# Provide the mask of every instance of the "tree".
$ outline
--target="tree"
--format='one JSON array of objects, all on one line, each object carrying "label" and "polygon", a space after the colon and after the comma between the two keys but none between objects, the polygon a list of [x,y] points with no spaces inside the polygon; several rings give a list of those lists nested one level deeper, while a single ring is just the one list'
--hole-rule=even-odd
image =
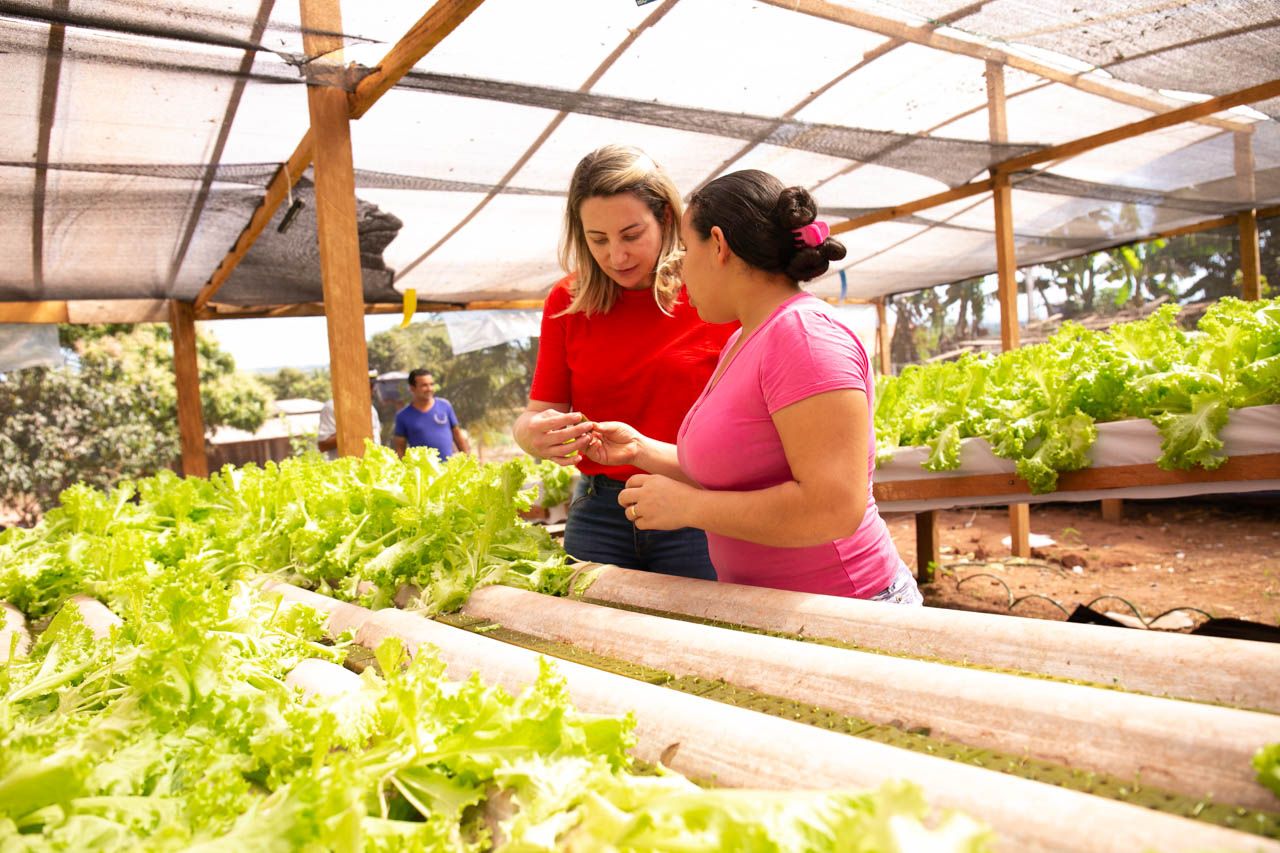
[{"label": "tree", "polygon": [[[124,333],[115,328],[62,327],[59,338],[75,349],[78,365],[23,369],[0,378],[0,408],[6,425],[0,436],[0,502],[16,508],[25,522],[34,522],[65,488],[79,481],[105,489],[125,478],[143,476],[172,464],[179,450],[171,338],[167,325],[139,325]],[[251,431],[262,425],[270,395],[258,380],[235,372],[233,359],[208,334],[197,334],[204,422],[208,430],[224,424]]]},{"label": "tree", "polygon": [[[982,334],[982,324],[989,295],[984,290],[985,277],[978,277],[889,297],[887,304],[895,309],[895,326],[890,348],[892,362],[901,365],[913,363],[951,348],[956,343]],[[955,321],[948,320],[954,306],[956,313]]]},{"label": "tree", "polygon": [[309,371],[305,371],[292,367],[285,367],[273,374],[261,378],[274,395],[274,399],[278,400],[302,398],[323,401],[331,398],[331,376],[328,368],[320,368]]},{"label": "tree", "polygon": [[[1198,275],[1180,295],[1181,301],[1202,300],[1215,300],[1228,295],[1239,296],[1241,291],[1241,261],[1238,232],[1233,228],[1228,230],[1204,232],[1183,238],[1186,242],[1185,252],[1195,254]],[[1275,281],[1280,273],[1280,232],[1259,224],[1259,245],[1264,296],[1268,295],[1268,281]]]}]

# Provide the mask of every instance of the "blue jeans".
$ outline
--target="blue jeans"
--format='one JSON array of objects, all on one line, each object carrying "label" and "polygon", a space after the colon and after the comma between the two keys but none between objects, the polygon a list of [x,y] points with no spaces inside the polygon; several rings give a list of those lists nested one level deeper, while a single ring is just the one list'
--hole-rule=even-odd
[{"label": "blue jeans", "polygon": [[912,606],[923,606],[923,598],[914,576],[906,565],[900,561],[898,569],[891,581],[889,587],[874,595],[868,600]]},{"label": "blue jeans", "polygon": [[670,531],[638,530],[627,517],[617,498],[626,484],[603,475],[582,476],[576,485],[566,526],[564,544],[566,551],[578,560],[613,564],[626,568],[699,579],[716,580],[716,574],[709,558],[705,534],[700,529],[684,528]]}]

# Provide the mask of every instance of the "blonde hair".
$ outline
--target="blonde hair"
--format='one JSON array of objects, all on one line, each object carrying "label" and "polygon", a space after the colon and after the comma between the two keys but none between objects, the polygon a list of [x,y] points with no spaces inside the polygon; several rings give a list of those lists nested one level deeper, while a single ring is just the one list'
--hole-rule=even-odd
[{"label": "blonde hair", "polygon": [[670,316],[681,288],[680,263],[683,253],[678,235],[682,209],[681,199],[672,181],[650,157],[636,148],[609,144],[589,154],[577,164],[570,183],[559,260],[565,271],[573,274],[570,304],[560,315],[582,312],[589,316],[610,311],[616,301],[619,286],[601,269],[590,251],[580,213],[581,203],[590,198],[632,193],[653,213],[661,230],[661,244],[654,271],[653,296],[660,309]]}]

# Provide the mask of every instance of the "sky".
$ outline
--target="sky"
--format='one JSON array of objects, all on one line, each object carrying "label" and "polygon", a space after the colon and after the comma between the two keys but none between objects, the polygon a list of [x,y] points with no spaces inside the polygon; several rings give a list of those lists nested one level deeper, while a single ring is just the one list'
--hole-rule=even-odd
[{"label": "sky", "polygon": [[[214,335],[223,349],[233,355],[238,369],[248,371],[274,370],[286,366],[301,368],[325,367],[329,362],[326,317],[301,317],[210,321],[201,325]],[[365,316],[366,340],[378,333],[397,326],[403,321],[399,314]]]}]

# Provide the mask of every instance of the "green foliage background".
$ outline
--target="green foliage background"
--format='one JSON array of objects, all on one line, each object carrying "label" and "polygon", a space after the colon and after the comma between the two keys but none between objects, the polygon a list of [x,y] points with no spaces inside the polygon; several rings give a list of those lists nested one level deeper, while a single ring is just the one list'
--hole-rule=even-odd
[{"label": "green foliage background", "polygon": [[[149,324],[133,326],[60,326],[60,343],[78,356],[79,365],[33,368],[6,374],[0,382],[0,412],[4,412],[4,429],[0,433],[0,502],[15,509],[25,522],[34,521],[62,490],[79,481],[97,487],[111,487],[122,479],[147,475],[172,464],[179,447],[171,338],[168,325]],[[257,378],[236,372],[233,358],[219,348],[214,337],[202,332],[197,339],[204,421],[207,431],[224,424],[253,432],[264,422],[270,392]]]},{"label": "green foliage background", "polygon": [[328,368],[319,368],[311,370],[304,370],[292,367],[283,367],[275,373],[261,377],[262,381],[271,392],[275,400],[304,398],[323,402],[331,398],[331,376]]},{"label": "green foliage background", "polygon": [[[1025,267],[1018,271],[1019,302],[1024,305],[1028,289],[1035,292],[1036,312],[1057,313],[1067,320],[1087,315],[1106,317],[1162,299],[1177,305],[1241,295],[1239,234],[1235,226],[1200,233],[1157,239]],[[999,333],[999,312],[996,306],[994,274],[889,297],[895,316],[891,353],[893,364],[899,368],[925,360],[954,348],[958,343]],[[1280,234],[1273,218],[1259,223],[1259,246],[1263,297],[1276,296],[1274,281],[1280,281]],[[1133,207],[1121,207],[1115,217],[1117,224],[1128,230],[1140,229]],[[1061,300],[1050,306],[1050,297]]]}]

